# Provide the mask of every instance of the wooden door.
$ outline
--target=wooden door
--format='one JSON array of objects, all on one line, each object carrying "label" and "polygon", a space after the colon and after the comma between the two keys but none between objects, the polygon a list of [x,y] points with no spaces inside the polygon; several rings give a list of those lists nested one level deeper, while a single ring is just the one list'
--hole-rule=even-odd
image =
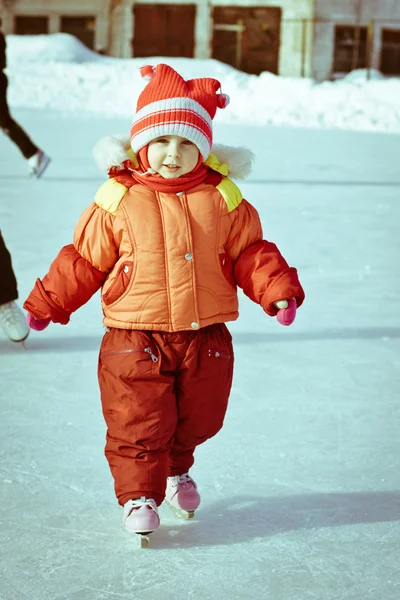
[{"label": "wooden door", "polygon": [[14,23],[14,33],[18,35],[33,35],[48,34],[48,16],[16,16]]},{"label": "wooden door", "polygon": [[382,36],[381,59],[381,71],[386,75],[400,75],[400,29],[382,29]]},{"label": "wooden door", "polygon": [[[261,7],[215,6],[213,10],[213,33],[212,52],[213,58],[222,61],[250,74],[258,74],[266,70],[278,75],[281,16],[282,10],[278,7]],[[243,23],[243,31],[242,35],[233,29],[239,22]]]},{"label": "wooden door", "polygon": [[94,48],[94,39],[95,34],[96,20],[94,16],[79,17],[73,16],[61,16],[61,32],[73,35],[89,48],[93,50]]},{"label": "wooden door", "polygon": [[194,54],[194,33],[196,10],[196,5],[154,4],[134,4],[134,24],[133,57],[161,56],[172,57],[187,57],[192,58]]}]

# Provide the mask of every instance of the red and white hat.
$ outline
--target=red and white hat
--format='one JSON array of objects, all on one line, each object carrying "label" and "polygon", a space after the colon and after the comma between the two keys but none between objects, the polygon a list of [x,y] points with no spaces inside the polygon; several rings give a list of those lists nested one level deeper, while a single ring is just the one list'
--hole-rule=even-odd
[{"label": "red and white hat", "polygon": [[170,66],[165,64],[160,64],[154,67],[146,65],[140,69],[142,77],[150,79],[148,84],[138,98],[136,113],[131,130],[131,148],[136,153],[154,139],[164,135],[175,135],[188,139],[197,146],[205,161],[211,151],[212,141],[212,121],[218,108],[225,108],[229,102],[229,97],[225,94],[217,94],[221,87],[219,80],[209,78],[201,78],[186,80]]}]

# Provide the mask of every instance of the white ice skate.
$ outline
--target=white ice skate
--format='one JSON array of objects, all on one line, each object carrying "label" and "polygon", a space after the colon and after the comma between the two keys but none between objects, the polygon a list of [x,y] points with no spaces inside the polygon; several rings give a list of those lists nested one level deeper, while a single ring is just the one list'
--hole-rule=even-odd
[{"label": "white ice skate", "polygon": [[171,510],[181,518],[184,519],[189,519],[194,516],[194,512],[198,507],[200,503],[200,496],[195,481],[189,476],[188,472],[178,476],[172,476],[167,478],[167,484],[165,502]]},{"label": "white ice skate", "polygon": [[40,150],[34,155],[28,159],[29,173],[32,177],[36,177],[38,180],[42,176],[45,170],[48,166],[51,160],[49,156],[44,153],[44,152]]},{"label": "white ice skate", "polygon": [[0,305],[0,326],[11,341],[18,342],[23,342],[28,337],[30,330],[26,323],[25,315],[16,302],[14,301]]},{"label": "white ice skate", "polygon": [[135,533],[141,535],[141,547],[148,547],[149,543],[149,534],[159,527],[160,521],[156,502],[150,498],[140,497],[142,498],[129,500],[124,506],[123,524],[130,533]]}]

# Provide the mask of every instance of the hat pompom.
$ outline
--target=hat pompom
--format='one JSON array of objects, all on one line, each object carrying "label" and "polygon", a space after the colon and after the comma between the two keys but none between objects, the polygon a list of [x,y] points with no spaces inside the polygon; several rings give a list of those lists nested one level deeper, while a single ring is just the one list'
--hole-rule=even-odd
[{"label": "hat pompom", "polygon": [[155,73],[155,67],[154,67],[150,65],[147,65],[140,67],[140,73],[142,78],[149,81],[154,77]]},{"label": "hat pompom", "polygon": [[229,105],[230,101],[230,99],[228,95],[224,93],[217,95],[217,106],[222,109],[227,107]]}]

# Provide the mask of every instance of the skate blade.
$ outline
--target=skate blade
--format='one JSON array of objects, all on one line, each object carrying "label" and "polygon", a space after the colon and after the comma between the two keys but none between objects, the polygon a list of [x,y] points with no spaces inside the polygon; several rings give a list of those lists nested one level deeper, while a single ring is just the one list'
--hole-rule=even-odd
[{"label": "skate blade", "polygon": [[150,539],[149,535],[151,534],[138,533],[140,545],[141,548],[149,548],[150,546]]},{"label": "skate blade", "polygon": [[30,332],[28,330],[28,333],[22,338],[17,340],[13,339],[9,340],[16,344],[21,344],[22,348],[23,346],[26,351],[27,348],[25,344],[25,340],[26,341],[28,337]]},{"label": "skate blade", "polygon": [[166,500],[165,501],[166,504],[172,512],[176,514],[179,518],[183,520],[187,520],[193,518],[195,514],[195,511],[186,511],[182,509],[176,507],[171,504]]}]

